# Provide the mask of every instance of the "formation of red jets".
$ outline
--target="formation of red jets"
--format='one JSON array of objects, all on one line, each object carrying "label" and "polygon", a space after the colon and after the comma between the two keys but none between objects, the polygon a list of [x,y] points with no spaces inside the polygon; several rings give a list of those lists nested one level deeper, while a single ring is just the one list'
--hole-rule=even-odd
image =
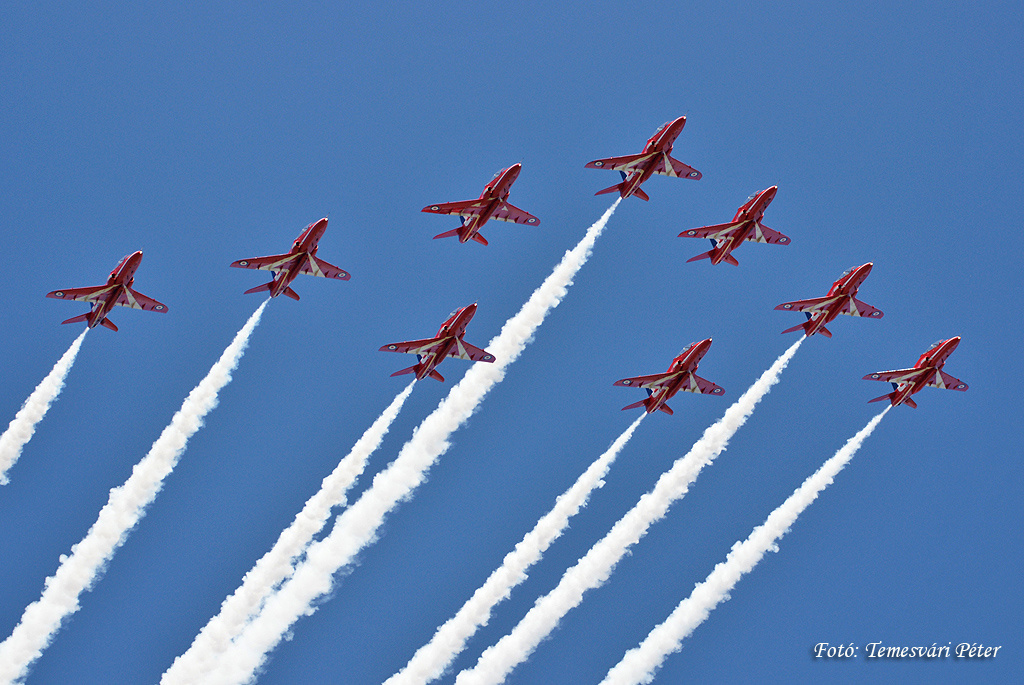
[{"label": "formation of red jets", "polygon": [[[638,154],[593,160],[584,167],[619,171],[623,181],[595,194],[618,192],[623,199],[634,196],[648,202],[649,196],[640,186],[655,174],[699,180],[702,173],[669,155],[685,124],[685,115],[661,125]],[[537,226],[540,219],[507,202],[512,187],[523,167],[517,163],[498,172],[476,200],[434,204],[423,208],[422,212],[460,216],[461,225],[434,238],[457,237],[461,243],[474,241],[486,246],[489,242],[478,232],[490,219]],[[350,274],[316,256],[319,241],[327,228],[328,218],[323,218],[304,228],[288,253],[234,261],[232,267],[272,271],[272,280],[244,292],[269,292],[271,298],[283,294],[298,301],[300,297],[289,285],[300,273],[348,281]],[[763,215],[777,193],[777,185],[751,195],[730,222],[684,230],[678,237],[710,239],[712,249],[687,261],[709,259],[714,266],[723,262],[739,266],[732,253],[745,241],[788,246],[791,238],[762,224]],[[132,289],[135,274],[144,253],[138,251],[121,259],[104,285],[51,291],[46,297],[89,302],[91,310],[61,323],[84,322],[91,328],[101,325],[114,331],[119,330],[107,317],[114,305],[166,313],[167,306]],[[494,362],[493,355],[464,341],[466,327],[477,311],[476,302],[452,312],[432,338],[383,345],[379,350],[415,354],[418,362],[391,375],[415,374],[417,379],[432,378],[444,382],[435,367],[449,356],[473,361]],[[710,338],[690,344],[674,358],[665,372],[619,380],[613,385],[646,389],[648,397],[623,408],[674,413],[665,402],[681,390],[702,394],[723,395],[723,388],[695,374],[699,363],[713,343]],[[823,297],[786,302],[774,309],[804,313],[807,321],[782,332],[802,330],[807,337],[818,334],[831,338],[832,334],[825,326],[841,314],[881,319],[883,312],[855,298],[859,288],[874,266],[871,262],[846,270]],[[894,392],[870,400],[917,406],[911,396],[926,386],[965,391],[969,386],[941,369],[960,341],[960,336],[933,343],[912,368],[870,373],[863,379],[890,382]]]}]

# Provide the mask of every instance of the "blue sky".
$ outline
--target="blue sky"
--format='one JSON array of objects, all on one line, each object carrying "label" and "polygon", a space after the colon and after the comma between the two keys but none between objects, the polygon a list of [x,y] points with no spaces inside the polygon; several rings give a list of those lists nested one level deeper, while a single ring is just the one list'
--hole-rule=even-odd
[{"label": "blue sky", "polygon": [[[458,305],[480,303],[465,339],[485,345],[612,201],[592,195],[618,176],[582,168],[591,159],[637,152],[661,122],[688,115],[673,155],[704,172],[701,182],[656,177],[644,186],[652,201],[624,200],[570,291],[409,502],[402,504],[327,601],[275,653],[259,682],[380,682],[398,669],[456,611],[561,492],[635,417],[618,409],[641,396],[611,385],[616,379],[661,371],[687,342],[713,337],[700,374],[726,388],[727,398],[678,396],[674,415],[645,419],[589,505],[455,664],[457,672],[508,631],[794,339],[778,333],[800,319],[772,309],[779,302],[822,295],[846,267],[875,262],[859,297],[886,312],[882,321],[837,320],[833,340],[811,338],[729,446],[672,511],[507,682],[596,682],[814,470],[872,417],[885,386],[859,380],[867,372],[909,366],[936,338],[964,337],[945,369],[972,386],[967,394],[924,390],[917,410],[897,407],[792,531],[666,663],[656,682],[999,682],[1020,674],[1021,464],[1019,258],[1024,242],[1014,224],[1022,178],[1020,13],[1014,3],[901,7],[866,2],[845,13],[814,3],[740,3],[720,8],[653,2],[636,9],[619,3],[525,3],[517,8],[476,3],[325,9],[318,4],[111,6],[99,3],[10,6],[0,11],[4,83],[0,113],[0,248],[6,257],[0,417],[11,417],[80,330],[59,323],[85,306],[42,298],[51,289],[99,284],[123,254],[145,251],[135,287],[170,306],[166,316],[119,309],[111,317],[122,330],[90,332],[65,388],[0,491],[0,631],[6,636],[58,564],[261,300],[241,293],[264,275],[226,268],[235,259],[285,251],[308,222],[331,217],[318,255],[353,273],[349,283],[303,278],[293,284],[303,299],[272,301],[235,376],[146,516],[31,673],[29,683],[156,682],[406,380],[388,378],[409,360],[375,351],[384,343],[429,336]],[[490,246],[429,239],[458,222],[418,212],[425,204],[474,198],[497,170],[524,163],[510,201],[542,219],[538,228],[492,222],[482,230]],[[741,266],[684,263],[708,244],[675,237],[684,228],[728,221],[749,193],[778,184],[764,223],[792,237],[790,247],[747,244],[734,253]],[[1006,646],[988,663],[821,662],[809,656],[815,642],[865,644],[879,640],[896,645],[973,642]],[[466,369],[451,359],[440,368],[448,383],[420,382],[354,492],[363,490]]]}]

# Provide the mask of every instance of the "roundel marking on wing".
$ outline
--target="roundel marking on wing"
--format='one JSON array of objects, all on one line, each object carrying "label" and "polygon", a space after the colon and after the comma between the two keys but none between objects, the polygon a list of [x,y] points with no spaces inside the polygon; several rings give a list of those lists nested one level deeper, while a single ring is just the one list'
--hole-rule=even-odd
[{"label": "roundel marking on wing", "polygon": [[536,219],[531,217],[526,221],[529,223],[535,223],[536,221]]},{"label": "roundel marking on wing", "polygon": [[489,361],[493,360],[493,356],[489,355],[485,355],[483,358],[484,361]]},{"label": "roundel marking on wing", "polygon": [[595,160],[594,165],[598,167],[603,166],[603,162],[601,161],[596,161]]},{"label": "roundel marking on wing", "polygon": [[693,171],[688,174],[691,177],[695,177],[699,174],[695,171]]},{"label": "roundel marking on wing", "polygon": [[439,210],[439,206],[435,205],[433,206],[431,206],[430,209],[434,211],[438,211]]},{"label": "roundel marking on wing", "polygon": [[628,385],[631,384],[631,380],[624,380],[623,383],[624,385]]},{"label": "roundel marking on wing", "polygon": [[957,386],[957,389],[963,389],[967,386],[966,385],[962,383]]},{"label": "roundel marking on wing", "polygon": [[787,241],[787,238],[785,237],[781,237],[779,241],[783,243]]},{"label": "roundel marking on wing", "polygon": [[62,291],[57,291],[53,294],[58,297],[64,297],[64,292]]},{"label": "roundel marking on wing", "polygon": [[875,311],[870,315],[876,317],[880,315],[880,312],[876,311]]},{"label": "roundel marking on wing", "polygon": [[160,304],[159,304],[154,307],[155,310],[160,311],[164,309],[164,305]]},{"label": "roundel marking on wing", "polygon": [[246,260],[241,260],[240,262],[239,260],[239,265],[245,267],[243,266],[248,266],[248,263],[250,263]]},{"label": "roundel marking on wing", "polygon": [[695,230],[691,230],[686,233],[689,233],[687,234],[691,236],[695,235],[696,231]]},{"label": "roundel marking on wing", "polygon": [[872,373],[872,378],[876,379],[879,378],[879,374],[875,373],[873,375]]},{"label": "roundel marking on wing", "polygon": [[388,349],[393,350],[397,349],[397,346],[393,344],[389,345],[388,344]]},{"label": "roundel marking on wing", "polygon": [[784,305],[783,304],[784,308],[789,309],[792,307],[792,306],[793,305],[788,303]]}]

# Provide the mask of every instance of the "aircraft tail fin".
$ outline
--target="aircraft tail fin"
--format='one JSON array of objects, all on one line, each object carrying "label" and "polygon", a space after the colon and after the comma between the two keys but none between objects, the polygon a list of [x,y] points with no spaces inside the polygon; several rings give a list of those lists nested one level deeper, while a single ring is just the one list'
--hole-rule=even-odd
[{"label": "aircraft tail fin", "polygon": [[472,236],[472,240],[473,240],[485,246],[488,246],[488,241],[482,236],[478,232]]},{"label": "aircraft tail fin", "polygon": [[88,318],[90,313],[86,312],[88,313],[68,319],[60,323],[65,324],[83,322],[88,322]]},{"label": "aircraft tail fin", "polygon": [[738,260],[730,254],[729,254],[724,257],[724,261],[734,266],[738,266],[739,264]]},{"label": "aircraft tail fin", "polygon": [[274,282],[272,280],[271,282],[255,287],[245,291],[244,294],[249,294],[258,292],[263,291],[269,291]]},{"label": "aircraft tail fin", "polygon": [[418,364],[402,369],[391,374],[392,377],[413,373],[417,371]]},{"label": "aircraft tail fin", "polygon": [[103,318],[100,323],[103,326],[115,332],[119,331],[118,330],[117,326],[107,318]]},{"label": "aircraft tail fin", "polygon": [[669,415],[673,415],[673,411],[668,405],[663,403],[659,408],[659,410]]},{"label": "aircraft tail fin", "polygon": [[649,201],[649,196],[639,187],[634,190],[633,194],[637,197],[645,201]]},{"label": "aircraft tail fin", "polygon": [[817,332],[823,335],[827,338],[832,338],[832,334],[826,327],[822,326],[820,326]]},{"label": "aircraft tail fin", "polygon": [[461,225],[459,228],[453,229],[434,236],[434,239],[438,239],[450,237],[458,237],[461,229]]},{"label": "aircraft tail fin", "polygon": [[434,369],[430,371],[429,376],[443,383],[445,380],[441,374]]},{"label": "aircraft tail fin", "polygon": [[300,296],[290,287],[288,287],[282,292],[287,296],[297,301],[300,300]]},{"label": "aircraft tail fin", "polygon": [[707,259],[711,257],[712,251],[707,251],[709,252],[702,253],[687,260],[687,263],[697,261],[703,259]]},{"label": "aircraft tail fin", "polygon": [[641,407],[647,408],[647,398],[633,403],[622,408],[623,411]]}]

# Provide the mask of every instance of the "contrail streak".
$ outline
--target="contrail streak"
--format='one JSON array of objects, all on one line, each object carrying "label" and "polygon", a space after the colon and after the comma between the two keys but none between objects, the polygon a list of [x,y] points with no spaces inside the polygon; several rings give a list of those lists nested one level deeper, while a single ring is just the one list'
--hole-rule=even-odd
[{"label": "contrail streak", "polygon": [[757,404],[770,390],[805,338],[801,337],[773,363],[771,367],[728,409],[720,420],[708,428],[685,456],[677,460],[669,470],[660,477],[653,490],[643,495],[635,506],[574,566],[566,571],[556,588],[540,599],[512,631],[483,653],[475,666],[460,673],[456,679],[456,685],[476,685],[502,682],[515,666],[527,658],[541,641],[553,630],[564,615],[582,601],[584,592],[601,585],[607,580],[618,561],[644,535],[651,524],[665,516],[670,506],[684,495],[701,470],[723,451],[734,434],[745,422]]},{"label": "contrail streak", "polygon": [[215,666],[217,658],[226,650],[252,617],[257,614],[268,596],[293,573],[295,561],[325,525],[333,507],[346,505],[346,492],[364,469],[370,455],[378,448],[415,384],[415,379],[392,402],[359,439],[330,475],[324,479],[320,491],[310,498],[289,527],[282,532],[275,544],[244,577],[242,585],[224,601],[219,614],[210,619],[185,653],[178,657],[160,680],[163,685],[195,683]]},{"label": "contrail streak", "polygon": [[797,489],[784,503],[770,514],[763,525],[756,527],[745,541],[735,543],[725,562],[718,564],[704,582],[697,585],[691,595],[681,602],[665,622],[655,628],[639,646],[628,651],[620,662],[610,670],[601,685],[621,685],[651,682],[666,657],[681,648],[681,642],[693,632],[719,603],[729,599],[729,593],[744,574],[749,573],[769,550],[777,551],[777,541],[786,533],[797,518],[833,480],[836,475],[847,465],[864,441],[873,431],[891,407],[887,407],[854,436]]},{"label": "contrail streak", "polygon": [[281,589],[267,600],[260,615],[250,623],[221,659],[218,669],[204,682],[221,683],[249,682],[271,651],[300,616],[314,612],[316,600],[332,590],[334,572],[353,561],[359,552],[374,540],[385,517],[399,502],[410,497],[436,459],[449,448],[448,436],[470,417],[490,389],[503,379],[507,367],[518,357],[546,316],[565,296],[574,276],[587,260],[595,242],[621,200],[616,200],[573,249],[569,251],[516,315],[507,321],[499,334],[486,347],[497,358],[494,364],[474,364],[436,409],[419,425],[394,462],[374,478],[372,486],[351,506],[337,517],[333,530],[326,538],[309,546],[305,560]]},{"label": "contrail streak", "polygon": [[163,479],[173,470],[189,439],[202,426],[205,415],[216,406],[219,392],[229,381],[264,310],[268,299],[252,315],[205,377],[192,391],[143,459],[135,465],[131,476],[123,485],[111,490],[109,499],[85,537],[71,549],[71,555],[61,555],[61,564],[54,575],[46,579],[42,596],[27,607],[13,632],[0,646],[0,683],[6,684],[24,679],[29,667],[41,654],[59,628],[64,618],[78,610],[80,594],[92,585],[162,487]]},{"label": "contrail streak", "polygon": [[503,562],[453,617],[439,628],[429,643],[419,649],[405,667],[386,681],[384,685],[398,685],[425,684],[440,677],[480,626],[486,625],[495,606],[509,596],[513,588],[525,580],[527,570],[538,561],[550,545],[563,533],[571,518],[586,504],[591,492],[604,484],[603,480],[614,460],[647,414],[643,412],[579,478],[571,488],[557,498],[555,505],[505,558]]},{"label": "contrail streak", "polygon": [[75,340],[49,373],[30,395],[23,406],[10,423],[7,430],[0,437],[0,485],[8,484],[9,480],[6,474],[20,456],[24,446],[31,439],[37,425],[42,419],[63,388],[65,379],[76,357],[85,336],[89,330],[88,326]]}]

